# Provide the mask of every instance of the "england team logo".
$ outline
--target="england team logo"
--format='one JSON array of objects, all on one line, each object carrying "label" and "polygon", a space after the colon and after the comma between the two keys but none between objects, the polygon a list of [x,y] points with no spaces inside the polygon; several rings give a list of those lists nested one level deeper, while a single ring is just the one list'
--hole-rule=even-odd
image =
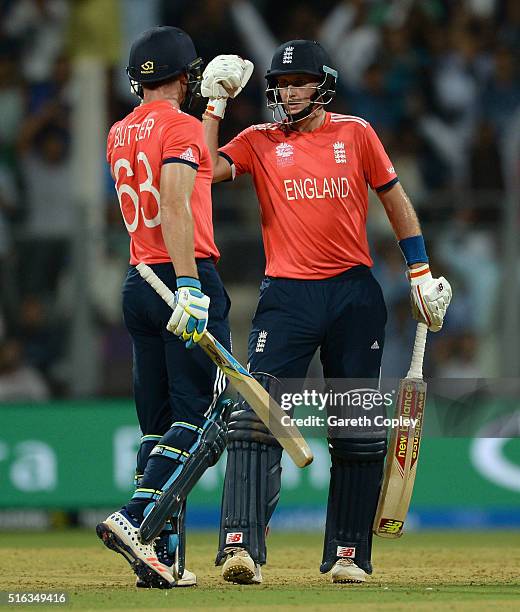
[{"label": "england team logo", "polygon": [[284,49],[284,51],[282,61],[283,64],[288,64],[292,63],[293,59],[293,54],[294,48],[293,46],[289,46]]},{"label": "england team logo", "polygon": [[294,164],[294,149],[292,145],[285,142],[283,142],[275,147],[275,151],[277,160],[277,166],[288,166]]},{"label": "england team logo", "polygon": [[345,151],[345,146],[344,142],[338,141],[333,144],[333,149],[335,162],[338,164],[347,164],[347,159]]}]

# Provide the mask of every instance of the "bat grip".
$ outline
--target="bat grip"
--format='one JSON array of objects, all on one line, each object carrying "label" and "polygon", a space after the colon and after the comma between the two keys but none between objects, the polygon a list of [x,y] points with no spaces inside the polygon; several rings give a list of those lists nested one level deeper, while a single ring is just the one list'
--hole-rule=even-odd
[{"label": "bat grip", "polygon": [[410,368],[406,378],[423,379],[423,364],[427,333],[428,329],[426,324],[420,321],[417,326]]},{"label": "bat grip", "polygon": [[135,267],[143,279],[151,285],[151,286],[166,303],[173,309],[175,305],[175,295],[155,273],[149,266],[143,263],[140,263]]}]

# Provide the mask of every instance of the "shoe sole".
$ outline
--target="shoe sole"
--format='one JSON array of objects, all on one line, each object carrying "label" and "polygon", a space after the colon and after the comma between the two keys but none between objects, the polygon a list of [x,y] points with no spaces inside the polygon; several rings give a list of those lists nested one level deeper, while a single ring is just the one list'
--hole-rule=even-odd
[{"label": "shoe sole", "polygon": [[336,579],[333,579],[332,582],[334,584],[362,584],[366,582],[363,580],[359,580],[348,578],[340,578]]},{"label": "shoe sole", "polygon": [[141,581],[148,584],[149,588],[170,589],[173,585],[161,577],[145,563],[134,554],[130,547],[125,544],[118,535],[113,532],[109,526],[104,523],[99,523],[96,528],[97,535],[106,547],[122,555],[130,565],[135,573]]},{"label": "shoe sole", "polygon": [[238,565],[233,565],[223,571],[222,575],[224,580],[228,582],[239,584],[258,584],[252,580],[255,576],[254,571],[246,567],[236,564]]},{"label": "shoe sole", "polygon": [[[186,588],[198,586],[196,582],[188,583],[190,584],[182,583],[182,579],[171,586],[173,587],[171,588]],[[135,586],[138,588],[145,588],[149,589],[154,587],[147,582],[144,581],[140,579],[138,581],[137,579]]]}]

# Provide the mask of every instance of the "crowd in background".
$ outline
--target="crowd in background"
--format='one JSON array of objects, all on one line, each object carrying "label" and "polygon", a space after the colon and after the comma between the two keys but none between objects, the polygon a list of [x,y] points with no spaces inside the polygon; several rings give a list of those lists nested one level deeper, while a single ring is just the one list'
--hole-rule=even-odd
[{"label": "crowd in background", "polygon": [[[220,136],[223,143],[249,125],[268,120],[263,77],[274,48],[284,40],[303,37],[319,40],[328,51],[339,72],[338,94],[330,110],[362,116],[375,127],[420,215],[435,273],[447,276],[455,288],[444,331],[432,343],[428,375],[476,378],[496,374],[496,351],[492,342],[500,316],[500,230],[505,184],[502,144],[520,115],[520,2],[516,0],[303,0],[280,3],[273,0],[75,0],[0,0],[0,400],[66,397],[70,392],[67,376],[69,312],[63,305],[71,259],[71,239],[76,221],[74,184],[71,178],[71,58],[80,43],[102,54],[109,78],[108,99],[109,121],[116,121],[135,106],[124,72],[129,44],[142,29],[159,23],[179,26],[189,32],[206,63],[218,53],[236,53],[255,61],[255,75],[238,100],[229,105]],[[252,307],[263,268],[255,201],[247,180],[232,186],[219,186],[214,192],[215,235],[223,256],[219,267],[224,283],[242,292],[249,287]],[[116,296],[127,264],[127,241],[115,193],[107,171],[106,212],[113,286],[95,289],[97,323],[105,375],[97,390],[100,395],[130,394],[130,347],[122,325]],[[400,377],[406,369],[413,333],[403,261],[382,210],[373,199],[369,227],[376,274],[384,289],[390,315],[383,373]],[[100,46],[96,37],[102,29],[112,44]]]}]

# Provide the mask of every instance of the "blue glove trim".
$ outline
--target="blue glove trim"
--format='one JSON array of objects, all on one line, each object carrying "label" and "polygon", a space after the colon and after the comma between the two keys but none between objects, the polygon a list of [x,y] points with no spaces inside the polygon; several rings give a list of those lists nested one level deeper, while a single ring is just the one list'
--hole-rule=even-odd
[{"label": "blue glove trim", "polygon": [[416,263],[428,263],[429,261],[426,251],[424,239],[422,235],[409,237],[399,241],[399,246],[403,254],[407,264],[409,266]]},{"label": "blue glove trim", "polygon": [[191,288],[195,288],[201,290],[201,285],[200,280],[195,278],[186,276],[177,277],[177,288],[186,287]]}]

